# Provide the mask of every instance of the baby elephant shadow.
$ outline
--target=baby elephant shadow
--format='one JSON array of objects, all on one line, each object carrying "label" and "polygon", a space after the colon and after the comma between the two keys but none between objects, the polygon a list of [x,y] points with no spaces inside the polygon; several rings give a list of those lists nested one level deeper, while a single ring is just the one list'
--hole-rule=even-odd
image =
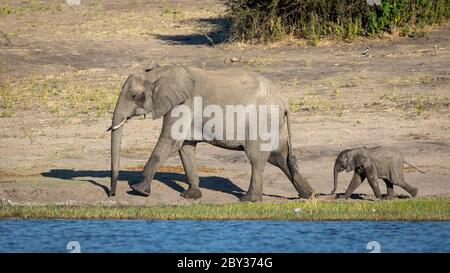
[{"label": "baby elephant shadow", "polygon": [[[90,178],[110,178],[110,171],[86,170],[81,170],[77,171],[69,169],[53,169],[49,171],[41,173],[42,176],[67,180],[85,181],[103,189],[108,196],[109,192],[109,187],[99,183]],[[243,189],[233,183],[228,179],[215,176],[207,176],[205,177],[200,177],[200,188],[223,192],[231,194],[239,198],[245,193]],[[154,175],[154,179],[159,181],[174,190],[180,193],[186,190],[180,185],[177,182],[187,183],[185,175],[178,173],[158,172]],[[142,177],[142,171],[119,171],[119,180],[127,181],[129,185],[131,185],[139,182]],[[134,191],[128,191],[129,194],[134,195]]]},{"label": "baby elephant shadow", "polygon": [[[377,199],[373,196],[361,193],[360,194],[354,193],[353,192],[348,199],[355,200],[357,200],[376,201]],[[344,197],[343,199],[345,193],[328,194],[326,193],[320,193],[315,195],[315,197],[325,199],[340,199],[344,200]],[[404,194],[397,194],[391,199],[406,199],[410,198],[410,197]],[[389,199],[387,194],[383,194],[381,199]]]}]

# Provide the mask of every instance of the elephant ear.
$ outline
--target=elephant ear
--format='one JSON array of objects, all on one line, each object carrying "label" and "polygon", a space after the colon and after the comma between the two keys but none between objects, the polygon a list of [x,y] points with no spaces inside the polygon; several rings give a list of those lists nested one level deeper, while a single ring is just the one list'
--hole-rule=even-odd
[{"label": "elephant ear", "polygon": [[350,172],[355,170],[356,168],[356,164],[354,156],[349,156],[351,157],[348,157],[347,163],[346,172]]},{"label": "elephant ear", "polygon": [[370,155],[364,153],[360,153],[354,156],[354,160],[356,165],[356,168],[362,167],[367,171],[373,171],[373,168],[375,163],[371,157],[370,156]]},{"label": "elephant ear", "polygon": [[145,64],[144,68],[144,72],[149,72],[157,68],[159,68],[162,66],[159,63],[151,61],[146,64]]},{"label": "elephant ear", "polygon": [[154,119],[160,118],[169,112],[174,106],[181,104],[191,97],[193,92],[194,82],[184,67],[178,66],[172,66],[164,69],[161,73],[159,77],[155,82],[155,86],[152,98],[153,116]]}]

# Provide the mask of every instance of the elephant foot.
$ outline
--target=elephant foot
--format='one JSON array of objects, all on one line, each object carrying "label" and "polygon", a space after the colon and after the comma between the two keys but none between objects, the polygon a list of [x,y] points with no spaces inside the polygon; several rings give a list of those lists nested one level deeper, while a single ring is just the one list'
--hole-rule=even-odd
[{"label": "elephant foot", "polygon": [[195,187],[196,188],[189,187],[189,189],[182,192],[181,195],[183,197],[189,199],[197,199],[201,197],[202,197],[202,193],[199,188]]},{"label": "elephant foot", "polygon": [[382,199],[387,200],[392,200],[396,198],[392,195],[386,195],[382,197],[384,198]]},{"label": "elephant foot", "polygon": [[250,194],[248,193],[241,197],[240,196],[240,201],[243,202],[261,202],[262,200],[262,195],[260,194]]},{"label": "elephant foot", "polygon": [[410,193],[412,197],[416,197],[418,193],[418,189],[416,188],[412,188],[410,192]]},{"label": "elephant foot", "polygon": [[309,199],[315,196],[315,192],[313,191],[304,191],[306,192],[299,193],[299,198],[305,199]]},{"label": "elephant foot", "polygon": [[294,182],[295,180],[294,186],[296,189],[300,198],[307,199],[309,199],[315,195],[315,193],[314,191],[307,180],[299,174],[297,172],[294,177]]},{"label": "elephant foot", "polygon": [[132,190],[133,190],[138,194],[144,196],[149,196],[151,192],[150,188],[150,184],[149,183],[145,181],[146,182],[142,182],[135,184],[134,184],[130,186]]},{"label": "elephant foot", "polygon": [[345,194],[337,194],[336,197],[336,199],[346,199],[350,198],[350,196]]}]

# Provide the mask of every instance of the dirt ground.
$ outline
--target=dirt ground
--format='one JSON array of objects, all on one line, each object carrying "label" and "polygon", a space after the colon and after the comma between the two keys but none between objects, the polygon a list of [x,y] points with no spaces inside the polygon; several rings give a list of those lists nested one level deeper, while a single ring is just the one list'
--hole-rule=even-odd
[{"label": "dirt ground", "polygon": [[[10,8],[18,13],[0,16],[0,30],[8,36],[13,45],[0,47],[0,81],[11,83],[19,91],[13,95],[21,97],[21,85],[31,77],[46,79],[56,76],[64,79],[64,86],[72,85],[76,93],[98,85],[116,87],[106,90],[112,100],[105,108],[105,112],[95,112],[89,105],[100,103],[89,97],[77,104],[68,104],[62,100],[75,97],[48,96],[45,100],[34,94],[26,100],[9,99],[13,105],[6,106],[6,94],[2,96],[0,127],[0,197],[2,202],[25,203],[136,204],[154,205],[159,204],[217,203],[238,202],[238,198],[249,186],[250,166],[243,152],[230,151],[200,143],[197,150],[203,195],[200,200],[186,200],[179,195],[187,187],[178,154],[169,159],[154,178],[151,194],[148,198],[130,195],[128,183],[139,182],[141,171],[159,136],[161,120],[133,119],[126,124],[122,146],[121,171],[117,197],[107,198],[110,173],[110,134],[105,131],[111,123],[112,109],[121,84],[129,74],[140,70],[149,62],[188,64],[208,69],[239,68],[258,72],[273,80],[290,100],[294,115],[293,131],[295,152],[300,162],[300,169],[318,194],[329,194],[332,188],[332,170],[335,158],[340,150],[357,146],[390,145],[401,149],[408,161],[427,173],[422,174],[405,167],[406,181],[419,189],[419,196],[450,196],[450,28],[448,24],[420,38],[388,37],[374,41],[363,40],[350,43],[327,41],[316,47],[289,42],[263,46],[253,46],[237,43],[221,43],[226,37],[224,30],[224,7],[216,1],[81,1],[83,5],[70,7],[62,3],[37,1],[34,7],[20,8],[22,1],[9,1]],[[280,170],[268,165],[265,173],[264,202],[282,202],[294,200],[297,195],[294,188]],[[352,174],[341,173],[338,193],[346,190]],[[371,198],[372,192],[367,182],[356,191],[359,197]],[[362,50],[371,43],[372,47],[369,55],[361,55]],[[397,194],[407,194],[401,188],[395,188]],[[88,110],[78,109],[79,105],[88,105]],[[384,193],[384,183],[379,183]]]}]

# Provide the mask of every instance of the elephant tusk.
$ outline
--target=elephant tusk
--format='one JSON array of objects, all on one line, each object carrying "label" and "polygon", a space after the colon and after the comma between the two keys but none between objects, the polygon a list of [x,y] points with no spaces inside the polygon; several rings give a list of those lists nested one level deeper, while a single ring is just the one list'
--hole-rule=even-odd
[{"label": "elephant tusk", "polygon": [[109,127],[107,131],[113,130],[111,131],[113,131],[119,128],[126,122],[127,118],[124,118],[122,122],[119,124],[115,126],[111,126],[110,129]]}]

